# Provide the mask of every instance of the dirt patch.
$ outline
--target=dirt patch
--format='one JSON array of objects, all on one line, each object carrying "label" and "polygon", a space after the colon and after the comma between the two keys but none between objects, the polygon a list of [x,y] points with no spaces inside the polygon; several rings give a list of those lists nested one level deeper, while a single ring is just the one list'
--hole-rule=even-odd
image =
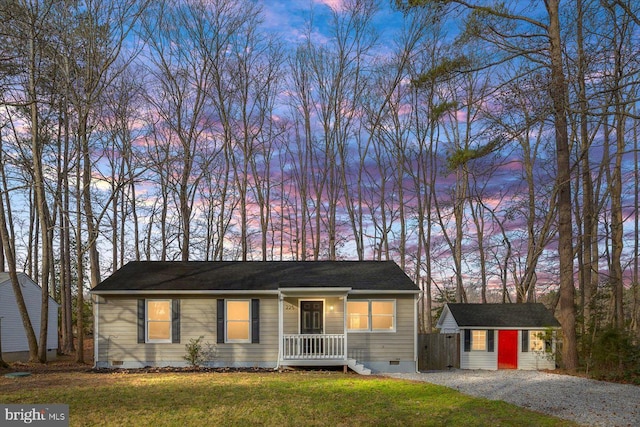
[{"label": "dirt patch", "polygon": [[[76,354],[59,354],[55,360],[44,363],[36,363],[18,362],[8,363],[9,367],[0,369],[0,390],[8,393],[23,389],[33,389],[43,387],[68,387],[88,385],[93,381],[91,377],[96,377],[91,374],[93,367],[93,340],[90,338],[85,338],[84,343],[84,353],[85,363],[82,364],[75,362]],[[29,372],[31,376],[16,378],[8,378],[3,375],[12,372]]]},{"label": "dirt patch", "polygon": [[12,362],[8,363],[8,368],[0,368],[0,376],[10,372],[25,371],[34,373],[61,372],[90,371],[93,366],[93,338],[85,338],[84,343],[84,357],[85,363],[80,364],[76,362],[76,354],[58,354],[56,360],[50,361],[46,363],[18,362]]},{"label": "dirt patch", "polygon": [[[31,372],[31,376],[18,378],[8,378],[3,375],[0,378],[0,387],[1,393],[9,393],[45,388],[89,387],[93,386],[98,377],[89,371],[83,372],[71,372],[67,370],[63,371]],[[112,381],[116,382],[117,378],[100,377],[100,384],[103,385],[107,382]]]}]

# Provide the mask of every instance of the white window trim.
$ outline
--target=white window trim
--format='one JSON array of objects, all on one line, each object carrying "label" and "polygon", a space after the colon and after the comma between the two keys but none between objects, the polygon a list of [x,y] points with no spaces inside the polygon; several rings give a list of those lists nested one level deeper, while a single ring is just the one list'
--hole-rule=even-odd
[{"label": "white window trim", "polygon": [[[545,340],[540,336],[544,336],[544,331],[540,330],[529,330],[529,336],[528,341],[529,347],[528,351],[533,352],[544,353],[546,348],[546,344]],[[534,349],[533,344],[534,346],[534,341],[538,341],[542,343],[542,350]]]},{"label": "white window trim", "polygon": [[[170,299],[146,299],[145,302],[145,343],[172,343],[173,322],[172,313],[173,301]],[[149,316],[149,302],[168,302],[169,306],[169,319],[167,323],[169,323],[169,335],[168,339],[150,339],[148,334]],[[158,321],[152,321],[155,322],[160,322]]]},{"label": "white window trim", "polygon": [[347,321],[347,327],[349,323],[349,314],[348,307],[350,302],[365,302],[368,304],[367,309],[367,322],[368,328],[352,329],[346,329],[350,333],[367,333],[371,332],[371,307],[370,300],[356,299],[348,299],[347,301],[345,313],[345,318]]},{"label": "white window trim", "polygon": [[[224,323],[225,343],[252,343],[251,328],[252,314],[251,310],[252,308],[251,299],[225,299],[224,315],[225,315]],[[248,305],[248,319],[247,323],[248,327],[248,339],[228,339],[228,322],[229,324],[228,315],[229,311],[228,306],[228,302],[246,302]]]},{"label": "white window trim", "polygon": [[[345,313],[345,317],[349,316],[348,315],[348,302],[368,302],[368,329],[347,329],[347,332],[352,333],[395,333],[397,330],[397,299],[377,299],[347,299],[347,309]],[[373,325],[372,302],[393,302],[393,329],[373,329]]]}]

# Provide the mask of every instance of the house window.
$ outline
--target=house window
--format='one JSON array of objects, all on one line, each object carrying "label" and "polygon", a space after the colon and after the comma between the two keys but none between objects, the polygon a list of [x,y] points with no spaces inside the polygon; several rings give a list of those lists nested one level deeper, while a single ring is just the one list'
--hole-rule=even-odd
[{"label": "house window", "polygon": [[226,342],[250,342],[250,327],[251,323],[250,310],[250,300],[226,300]]},{"label": "house window", "polygon": [[222,344],[227,342],[234,343],[260,343],[260,299],[242,300],[232,300],[218,299],[216,309],[217,313],[216,318],[216,343]]},{"label": "house window", "polygon": [[369,317],[368,313],[369,307],[369,301],[349,301],[347,304],[347,320],[348,330],[356,330],[369,331]]},{"label": "house window", "polygon": [[471,341],[471,351],[487,351],[487,330],[472,330]]},{"label": "house window", "polygon": [[371,301],[371,322],[373,331],[386,331],[395,330],[395,324],[394,320],[395,314],[395,301]]},{"label": "house window", "polygon": [[146,300],[146,342],[172,342],[171,336],[172,326],[172,307],[171,300]]},{"label": "house window", "polygon": [[395,331],[395,300],[363,300],[359,301],[347,301],[347,329],[350,331],[372,331],[376,332],[385,331]]}]

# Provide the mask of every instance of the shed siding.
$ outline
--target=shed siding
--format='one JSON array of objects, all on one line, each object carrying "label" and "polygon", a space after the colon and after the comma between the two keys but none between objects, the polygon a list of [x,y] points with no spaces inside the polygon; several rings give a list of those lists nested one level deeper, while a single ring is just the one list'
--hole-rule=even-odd
[{"label": "shed siding", "polygon": [[[460,369],[475,369],[496,370],[498,353],[500,351],[498,340],[496,339],[496,346],[494,352],[480,351],[474,351],[464,352],[464,340],[461,340],[460,351]],[[532,352],[533,351],[523,352],[522,345],[522,330],[518,330],[518,369],[523,370],[555,369],[555,360],[548,353]],[[555,353],[555,344],[554,342],[553,354]],[[499,331],[496,329],[496,338]],[[473,328],[477,330],[482,328]]]},{"label": "shed siding", "polygon": [[[555,343],[553,343],[552,353],[534,352],[530,351],[524,352],[522,348],[522,335],[523,331],[519,329],[518,339],[519,343],[518,344],[519,351],[518,356],[518,369],[526,370],[555,369],[555,358],[551,355],[555,354]],[[545,332],[541,330],[538,332]]]},{"label": "shed siding", "polygon": [[443,314],[443,318],[442,320],[440,333],[455,333],[459,332],[459,328],[455,319],[447,309]]},{"label": "shed siding", "polygon": [[[460,369],[474,369],[497,370],[497,362],[498,348],[497,331],[495,338],[495,346],[493,352],[485,351],[472,351],[464,352],[464,339],[462,339],[465,330],[461,330],[460,351]],[[483,328],[472,328],[477,330]]]},{"label": "shed siding", "polygon": [[[113,361],[123,362],[125,366],[138,364],[179,366],[186,363],[183,358],[186,353],[185,346],[190,340],[203,336],[203,343],[212,343],[214,350],[214,359],[210,364],[217,366],[250,366],[264,364],[275,364],[278,352],[278,344],[277,297],[260,298],[260,343],[244,343],[216,344],[216,299],[225,297],[221,296],[216,298],[181,298],[181,342],[176,344],[162,343],[151,344],[147,343],[137,344],[137,299],[118,297],[100,298],[101,302],[97,311],[100,330],[98,336],[98,356],[96,363],[100,366],[111,366]],[[167,298],[179,298],[176,296],[167,296]]]},{"label": "shed siding", "polygon": [[[3,353],[22,352],[28,352],[29,348],[27,339],[11,282],[5,279],[0,285],[0,312],[2,317],[1,326],[2,349]],[[41,312],[41,288],[25,274],[21,273],[18,276],[23,296],[36,338],[39,339]],[[58,333],[57,329],[59,305],[50,297],[49,302],[46,350],[55,350],[58,346]]]}]

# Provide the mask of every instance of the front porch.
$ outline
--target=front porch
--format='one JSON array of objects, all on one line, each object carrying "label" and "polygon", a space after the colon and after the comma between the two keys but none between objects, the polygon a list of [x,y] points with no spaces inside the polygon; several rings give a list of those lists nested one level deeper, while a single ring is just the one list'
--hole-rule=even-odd
[{"label": "front porch", "polygon": [[371,375],[371,370],[359,363],[354,359],[347,357],[346,334],[289,334],[283,336],[282,344],[283,351],[279,366],[343,366],[345,374],[348,368],[362,375]]},{"label": "front porch", "polygon": [[339,365],[344,364],[347,359],[346,344],[346,334],[287,334],[283,336],[283,346],[282,359],[285,364],[294,365],[301,365],[310,364],[319,365],[334,364]]},{"label": "front porch", "polygon": [[366,374],[368,370],[354,360],[348,359],[348,352],[346,307],[348,288],[339,288],[328,294],[325,288],[321,293],[311,289],[288,289],[280,295],[279,318],[279,343],[280,349],[279,366],[339,366],[350,367],[358,372]]}]

